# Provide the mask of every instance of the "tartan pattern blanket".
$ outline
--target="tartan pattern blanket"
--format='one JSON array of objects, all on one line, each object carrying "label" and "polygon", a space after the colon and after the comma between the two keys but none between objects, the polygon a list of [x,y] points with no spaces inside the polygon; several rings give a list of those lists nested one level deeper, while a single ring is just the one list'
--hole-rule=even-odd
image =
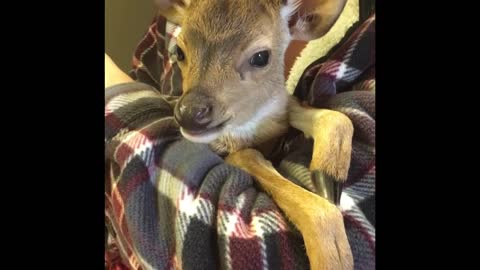
[{"label": "tartan pattern blanket", "polygon": [[[106,216],[109,232],[107,259],[112,262],[112,257],[120,256],[123,264],[107,263],[111,269],[309,269],[302,237],[288,221],[269,196],[260,190],[248,174],[227,164],[205,145],[192,143],[182,138],[172,116],[175,103],[181,92],[181,74],[175,63],[170,60],[169,52],[180,29],[169,23],[162,17],[157,17],[135,51],[131,75],[138,83],[119,85],[105,90],[105,184]],[[353,35],[325,61],[314,62],[304,73],[295,91],[295,95],[315,106],[342,111],[351,118],[355,128],[351,167],[340,204],[354,257],[355,269],[375,269],[375,135],[374,65],[375,21],[374,14],[354,31]],[[308,170],[312,143],[293,129],[280,146],[282,158],[277,169],[287,178],[305,188],[315,191]]]}]

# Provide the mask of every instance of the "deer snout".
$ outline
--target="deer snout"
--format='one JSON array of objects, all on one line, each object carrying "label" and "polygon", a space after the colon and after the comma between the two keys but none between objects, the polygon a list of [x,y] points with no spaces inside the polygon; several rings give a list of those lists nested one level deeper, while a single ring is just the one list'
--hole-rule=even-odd
[{"label": "deer snout", "polygon": [[195,92],[188,92],[179,100],[176,106],[174,111],[174,115],[175,119],[181,127],[189,131],[201,131],[207,128],[207,126],[213,121],[212,104],[211,99],[207,96],[201,93]]}]

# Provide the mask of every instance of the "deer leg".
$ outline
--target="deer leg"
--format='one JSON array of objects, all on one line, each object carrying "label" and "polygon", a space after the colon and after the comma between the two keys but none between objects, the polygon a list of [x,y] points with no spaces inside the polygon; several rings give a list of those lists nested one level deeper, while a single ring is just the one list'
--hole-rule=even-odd
[{"label": "deer leg", "polygon": [[285,214],[290,221],[297,227],[303,236],[311,268],[316,270],[331,269],[341,269],[348,270],[353,269],[353,259],[349,243],[345,232],[342,214],[338,208],[327,200],[317,195],[294,184],[286,179],[277,172],[270,162],[265,159],[260,152],[252,149],[245,149],[231,154],[226,158],[226,162],[247,172],[253,176],[266,192],[270,194],[276,203]]},{"label": "deer leg", "polygon": [[353,125],[350,119],[342,113],[335,111],[301,106],[296,100],[292,100],[289,105],[289,115],[290,125],[302,131],[308,137],[312,137],[314,141],[312,159],[310,165],[310,169],[315,183],[319,189],[320,195],[334,203],[339,205],[340,193],[340,184],[346,181],[350,165],[353,133]]}]

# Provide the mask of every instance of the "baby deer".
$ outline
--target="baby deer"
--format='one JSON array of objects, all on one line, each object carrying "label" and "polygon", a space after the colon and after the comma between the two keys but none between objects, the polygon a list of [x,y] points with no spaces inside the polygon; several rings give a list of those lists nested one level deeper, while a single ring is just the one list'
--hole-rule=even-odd
[{"label": "baby deer", "polygon": [[257,149],[274,139],[282,136],[290,125],[302,131],[314,140],[313,156],[310,166],[311,171],[340,183],[346,180],[350,164],[353,126],[350,120],[339,112],[302,106],[286,92],[284,73],[284,54],[291,40],[311,40],[322,36],[330,29],[343,9],[347,0],[155,0],[161,15],[182,28],[177,40],[174,56],[181,70],[183,79],[183,93],[174,110],[174,115],[181,128],[182,135],[193,142],[208,143],[215,152],[228,154],[226,162],[251,174],[264,190],[268,192],[293,224],[299,229],[304,239],[311,269],[353,269],[353,258],[346,234],[342,215],[330,196],[322,197],[292,183],[279,174]]}]

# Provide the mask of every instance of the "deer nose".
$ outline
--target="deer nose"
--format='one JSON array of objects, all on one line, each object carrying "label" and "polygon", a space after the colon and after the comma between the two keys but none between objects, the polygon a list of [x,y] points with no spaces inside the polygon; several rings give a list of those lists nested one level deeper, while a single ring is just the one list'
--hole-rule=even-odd
[{"label": "deer nose", "polygon": [[193,92],[189,92],[180,99],[175,108],[174,112],[174,116],[179,125],[183,128],[189,131],[201,131],[205,129],[212,121],[212,106],[209,97],[203,94]]}]

